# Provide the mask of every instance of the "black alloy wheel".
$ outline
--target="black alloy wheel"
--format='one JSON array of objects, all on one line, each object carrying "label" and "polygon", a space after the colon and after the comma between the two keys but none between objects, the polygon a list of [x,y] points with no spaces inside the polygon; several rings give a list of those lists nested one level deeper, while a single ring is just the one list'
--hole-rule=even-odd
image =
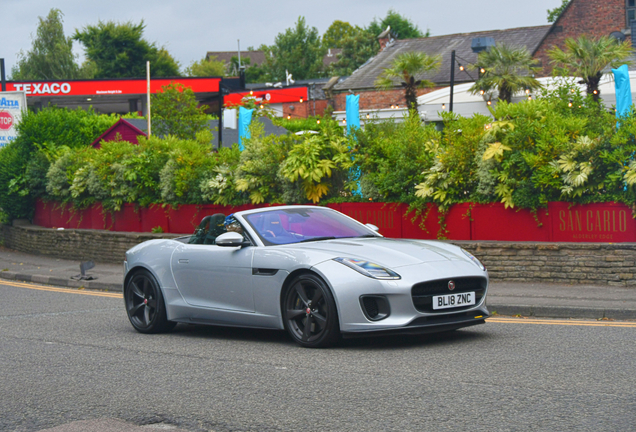
[{"label": "black alloy wheel", "polygon": [[336,305],[330,290],[321,278],[312,274],[304,274],[295,278],[290,284],[285,292],[283,303],[283,315],[285,327],[294,340],[301,346],[312,348],[326,347],[334,344],[340,336]]},{"label": "black alloy wheel", "polygon": [[163,297],[156,281],[152,274],[145,270],[139,270],[131,277],[126,285],[124,292],[125,304],[128,316],[131,323],[136,330],[143,333],[159,333],[171,330],[177,323],[168,321]]}]

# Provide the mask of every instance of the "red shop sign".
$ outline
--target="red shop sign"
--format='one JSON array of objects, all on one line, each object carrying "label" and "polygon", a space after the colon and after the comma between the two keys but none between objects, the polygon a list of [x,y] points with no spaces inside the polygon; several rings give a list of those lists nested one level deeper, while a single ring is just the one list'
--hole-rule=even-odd
[{"label": "red shop sign", "polygon": [[[120,79],[116,80],[86,80],[19,82],[7,82],[7,90],[12,91],[24,91],[27,96],[81,96],[104,95],[146,94],[146,79]],[[161,86],[166,86],[172,83],[179,83],[191,88],[195,93],[208,92],[219,92],[220,78],[176,78],[174,79],[151,79],[150,92],[155,93],[161,90]]]},{"label": "red shop sign", "polygon": [[281,103],[298,102],[302,99],[305,103],[307,100],[307,87],[292,87],[288,88],[273,88],[265,90],[256,90],[245,92],[230,93],[224,97],[224,104],[229,106],[240,105],[244,98],[253,98],[257,103],[270,104]]}]

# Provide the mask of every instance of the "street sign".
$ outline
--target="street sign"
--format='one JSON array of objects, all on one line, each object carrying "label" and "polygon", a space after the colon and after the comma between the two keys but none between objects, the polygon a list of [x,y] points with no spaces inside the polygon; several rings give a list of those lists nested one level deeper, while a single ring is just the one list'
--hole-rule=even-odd
[{"label": "street sign", "polygon": [[0,92],[0,148],[4,147],[11,141],[17,139],[17,133],[16,126],[20,121],[26,109],[26,97],[24,92],[13,92]]},{"label": "street sign", "polygon": [[13,127],[13,122],[14,120],[12,115],[8,112],[0,112],[0,130],[8,130]]}]

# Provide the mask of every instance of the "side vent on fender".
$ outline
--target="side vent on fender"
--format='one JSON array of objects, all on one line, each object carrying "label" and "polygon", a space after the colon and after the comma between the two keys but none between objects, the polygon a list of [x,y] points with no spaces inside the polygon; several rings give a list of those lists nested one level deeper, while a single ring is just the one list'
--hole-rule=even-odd
[{"label": "side vent on fender", "polygon": [[278,269],[257,268],[252,268],[252,275],[271,276],[275,275],[278,271]]}]

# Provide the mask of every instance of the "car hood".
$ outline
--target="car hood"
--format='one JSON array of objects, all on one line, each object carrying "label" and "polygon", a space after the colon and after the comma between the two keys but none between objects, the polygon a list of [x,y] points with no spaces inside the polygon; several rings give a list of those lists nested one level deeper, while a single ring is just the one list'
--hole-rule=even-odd
[{"label": "car hood", "polygon": [[[468,259],[460,253],[460,249],[454,246],[425,241],[379,238],[360,238],[328,240],[289,245],[291,247],[306,250],[314,250],[329,254],[333,258],[340,257],[361,259],[392,268],[396,268],[424,263],[431,263],[443,261],[458,260],[464,261]],[[457,249],[455,252],[448,249]]]}]

